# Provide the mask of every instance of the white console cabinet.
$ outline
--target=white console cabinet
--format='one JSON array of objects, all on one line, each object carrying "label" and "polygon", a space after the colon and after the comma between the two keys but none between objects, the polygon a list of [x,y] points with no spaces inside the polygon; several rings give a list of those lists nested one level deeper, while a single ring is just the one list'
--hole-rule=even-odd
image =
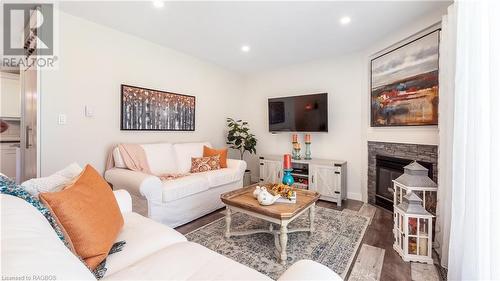
[{"label": "white console cabinet", "polygon": [[275,183],[279,182],[282,177],[282,173],[283,171],[281,162],[273,160],[267,160],[261,159],[260,162],[260,170],[259,168],[260,175],[259,182],[274,183]]},{"label": "white console cabinet", "polygon": [[[292,164],[293,170],[292,175],[295,180],[294,187],[307,189],[319,192],[322,200],[336,202],[338,206],[341,206],[342,202],[346,197],[346,161],[330,160],[325,159],[297,160],[292,160]],[[260,172],[259,182],[262,184],[267,183],[277,183],[281,182],[283,174],[282,164],[283,162],[282,156],[278,155],[263,155],[259,156]]]}]

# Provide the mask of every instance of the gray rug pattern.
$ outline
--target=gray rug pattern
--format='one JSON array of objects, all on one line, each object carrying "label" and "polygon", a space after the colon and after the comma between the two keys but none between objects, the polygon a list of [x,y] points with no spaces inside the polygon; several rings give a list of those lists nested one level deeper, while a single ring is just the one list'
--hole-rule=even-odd
[{"label": "gray rug pattern", "polygon": [[[228,239],[224,238],[225,228],[225,221],[223,217],[186,235],[188,240],[202,245],[223,255],[248,266],[276,280],[290,265],[301,259],[310,259],[325,265],[340,275],[344,278],[353,260],[365,232],[369,220],[365,217],[354,214],[316,206],[315,231],[312,235],[306,232],[289,233],[287,250],[288,260],[286,267],[280,264],[275,254],[274,235],[263,233],[232,237]],[[241,213],[237,213],[232,215],[232,230],[243,230],[269,228],[269,222]],[[309,226],[308,212],[307,212],[288,225],[289,229]]]}]

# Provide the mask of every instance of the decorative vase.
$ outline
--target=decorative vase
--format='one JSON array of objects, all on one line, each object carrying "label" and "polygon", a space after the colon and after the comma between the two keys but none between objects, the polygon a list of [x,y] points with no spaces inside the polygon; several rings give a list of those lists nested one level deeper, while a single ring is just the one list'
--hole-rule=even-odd
[{"label": "decorative vase", "polygon": [[304,159],[309,160],[313,159],[311,157],[311,152],[310,147],[311,143],[309,142],[308,144],[306,141],[305,145],[306,145],[305,157]]},{"label": "decorative vase", "polygon": [[298,141],[298,135],[296,134],[292,134],[292,149],[293,147],[292,154],[292,158],[295,160],[300,160],[300,144]]},{"label": "decorative vase", "polygon": [[311,153],[310,149],[311,141],[311,135],[309,134],[305,134],[305,139],[304,137],[306,147],[305,158],[307,160],[311,160]]},{"label": "decorative vase", "polygon": [[257,201],[258,199],[259,204],[266,206],[271,205],[277,201],[281,196],[279,195],[273,195],[267,191],[268,190],[264,187],[262,187],[261,190],[257,196]]},{"label": "decorative vase", "polygon": [[299,160],[301,159],[300,154],[300,143],[296,142],[294,142],[293,145],[292,158],[295,160]]},{"label": "decorative vase", "polygon": [[292,169],[285,169],[284,171],[283,180],[282,178],[282,183],[289,186],[293,185],[294,181],[294,179],[291,173],[294,170]]},{"label": "decorative vase", "polygon": [[263,189],[265,189],[265,187],[256,186],[256,188],[253,193],[253,197],[257,199],[258,197],[258,196]]}]

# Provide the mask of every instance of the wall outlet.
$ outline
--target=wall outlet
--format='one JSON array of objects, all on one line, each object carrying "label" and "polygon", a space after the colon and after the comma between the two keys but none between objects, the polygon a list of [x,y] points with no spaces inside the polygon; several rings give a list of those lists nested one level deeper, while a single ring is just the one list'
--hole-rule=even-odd
[{"label": "wall outlet", "polygon": [[61,125],[65,125],[67,121],[66,115],[64,114],[59,114],[58,117],[58,124]]}]

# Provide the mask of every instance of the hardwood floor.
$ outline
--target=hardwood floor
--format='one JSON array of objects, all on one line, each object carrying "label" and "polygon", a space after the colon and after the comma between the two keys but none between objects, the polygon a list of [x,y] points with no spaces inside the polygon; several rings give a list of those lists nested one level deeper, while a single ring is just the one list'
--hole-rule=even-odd
[{"label": "hardwood floor", "polygon": [[362,242],[369,245],[385,249],[384,263],[383,264],[380,280],[411,280],[411,268],[410,263],[404,262],[398,254],[393,249],[393,213],[382,208],[377,207],[377,210],[372,221],[371,225],[369,225]]},{"label": "hardwood floor", "polygon": [[223,210],[224,209],[220,209],[193,221],[184,225],[180,226],[176,228],[175,229],[184,235],[198,228],[216,220],[225,216],[219,212]]},{"label": "hardwood floor", "polygon": [[[410,263],[405,263],[392,248],[393,241],[392,226],[393,222],[392,213],[384,209],[378,207],[371,223],[366,230],[362,243],[385,249],[385,255],[380,280],[396,280],[400,281],[411,280],[411,268]],[[198,228],[225,216],[219,210],[214,212],[175,229],[184,235]],[[323,207],[339,210],[348,209],[358,211],[364,202],[348,199],[343,202],[342,207],[338,207],[335,203],[324,201],[318,201],[317,205]],[[354,263],[353,262],[347,276],[348,278]],[[360,246],[357,254],[359,254]],[[358,257],[356,256],[354,260]]]}]

